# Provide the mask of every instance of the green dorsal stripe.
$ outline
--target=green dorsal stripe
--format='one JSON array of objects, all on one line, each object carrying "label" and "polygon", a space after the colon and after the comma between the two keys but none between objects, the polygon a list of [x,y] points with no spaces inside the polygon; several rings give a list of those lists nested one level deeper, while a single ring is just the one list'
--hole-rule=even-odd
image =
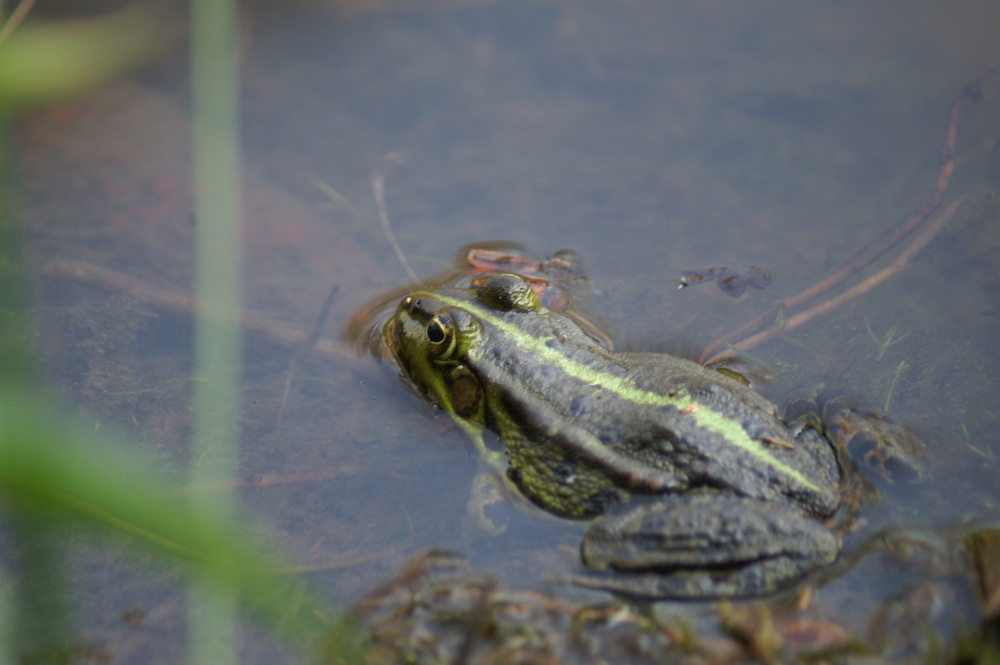
[{"label": "green dorsal stripe", "polygon": [[670,406],[680,409],[695,407],[688,413],[700,427],[722,435],[726,441],[747,452],[763,463],[792,479],[802,486],[818,492],[819,488],[798,471],[777,459],[765,448],[763,443],[752,440],[741,426],[721,413],[697,402],[685,391],[679,391],[673,396],[640,388],[630,379],[599,371],[580,362],[567,357],[546,343],[552,337],[537,337],[528,334],[516,326],[494,315],[492,311],[471,301],[453,298],[439,293],[428,292],[427,296],[454,307],[465,310],[509,336],[520,346],[536,353],[543,361],[557,367],[566,374],[588,384],[598,386],[634,403],[649,406]]}]

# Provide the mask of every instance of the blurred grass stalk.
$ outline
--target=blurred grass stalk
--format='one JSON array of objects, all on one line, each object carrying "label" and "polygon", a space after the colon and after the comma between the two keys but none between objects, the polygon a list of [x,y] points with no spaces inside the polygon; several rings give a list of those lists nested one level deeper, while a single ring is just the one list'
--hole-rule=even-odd
[{"label": "blurred grass stalk", "polygon": [[[196,235],[196,286],[194,429],[191,455],[190,482],[195,485],[224,481],[236,476],[236,427],[239,397],[241,351],[242,255],[237,47],[238,11],[236,0],[191,0],[192,42],[193,144]],[[196,665],[225,665],[236,662],[238,646],[238,614],[234,589],[216,585],[204,575],[195,574],[189,591],[188,632],[190,662]],[[226,523],[232,521],[236,513],[236,498],[231,491],[192,496],[194,511]]]},{"label": "blurred grass stalk", "polygon": [[[45,71],[56,73],[71,62],[92,63],[105,74],[137,64],[127,48],[116,66],[107,66],[109,41],[77,41],[78,53],[64,47],[60,28],[42,24],[18,28],[0,48],[0,528],[5,544],[0,553],[0,663],[71,661],[70,642],[75,637],[68,608],[73,590],[65,573],[68,526],[86,520],[96,529],[128,534],[191,570],[189,626],[190,662],[226,665],[237,658],[237,598],[249,615],[260,619],[299,653],[327,662],[352,661],[358,635],[341,611],[308,590],[309,581],[282,573],[288,570],[236,525],[234,495],[199,492],[194,498],[179,494],[176,482],[140,463],[132,454],[135,445],[96,434],[63,414],[41,388],[35,359],[36,339],[25,237],[17,207],[17,182],[11,136],[11,112],[79,92],[79,86],[57,75],[52,88],[45,88]],[[189,482],[198,484],[236,477],[236,420],[239,398],[241,279],[241,249],[235,0],[194,0],[192,7],[194,26],[193,52],[198,320],[196,324],[194,435]],[[39,80],[3,76],[18,68],[18,39],[53,56],[30,64]],[[86,24],[92,36],[102,36],[100,18]],[[151,44],[157,36],[147,32],[143,38]],[[54,40],[50,51],[43,48],[45,40]]]},{"label": "blurred grass stalk", "polygon": [[[5,549],[11,564],[0,570],[0,658],[4,663],[16,662],[23,653],[36,650],[61,638],[64,633],[66,616],[62,571],[57,550],[50,548],[57,535],[52,524],[35,524],[23,499],[3,493],[3,506],[8,513],[4,526],[9,530],[9,545]],[[0,54],[0,451],[6,451],[10,428],[2,402],[17,398],[13,393],[36,387],[36,368],[31,350],[34,328],[30,312],[31,294],[28,285],[28,270],[23,248],[24,235],[17,204],[15,166],[11,124],[8,110],[3,102],[9,97],[2,76],[4,62],[10,62],[6,48]],[[0,19],[6,18],[5,3],[0,2]],[[0,488],[4,485],[2,477],[4,469],[0,468]]]}]

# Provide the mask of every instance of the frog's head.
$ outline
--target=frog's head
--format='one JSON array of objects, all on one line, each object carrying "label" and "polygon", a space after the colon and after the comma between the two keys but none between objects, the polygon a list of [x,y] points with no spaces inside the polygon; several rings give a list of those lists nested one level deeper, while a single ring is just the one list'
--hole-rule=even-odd
[{"label": "frog's head", "polygon": [[405,296],[383,328],[383,339],[405,376],[417,391],[437,406],[463,420],[481,425],[485,423],[483,390],[476,365],[484,355],[475,351],[488,342],[497,318],[514,314],[536,312],[543,309],[530,284],[520,275],[505,273],[485,279],[475,288],[434,288],[414,291]]}]

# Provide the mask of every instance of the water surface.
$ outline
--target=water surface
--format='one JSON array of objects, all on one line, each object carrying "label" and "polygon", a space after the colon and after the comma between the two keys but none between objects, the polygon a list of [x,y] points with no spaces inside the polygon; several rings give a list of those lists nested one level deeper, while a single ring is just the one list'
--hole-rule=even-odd
[{"label": "water surface", "polygon": [[[595,307],[613,330],[618,348],[691,352],[770,305],[820,279],[932,196],[951,105],[968,80],[1000,57],[996,36],[1000,7],[987,0],[952,5],[923,0],[900,3],[711,0],[698,3],[600,1],[248,5],[241,53],[248,309],[267,334],[248,334],[240,428],[245,517],[275,538],[291,559],[331,569],[314,575],[315,585],[350,600],[370,591],[424,546],[456,547],[512,585],[550,587],[553,574],[572,570],[581,527],[510,512],[508,532],[497,539],[459,529],[476,466],[465,440],[407,393],[387,367],[354,355],[343,342],[342,328],[358,308],[408,281],[377,223],[370,176],[392,154],[404,155],[403,164],[384,170],[388,211],[399,243],[417,273],[430,275],[451,262],[458,247],[488,238],[519,242],[541,256],[569,246],[587,257]],[[188,294],[192,273],[186,58],[182,45],[131,77],[64,104],[27,113],[19,125],[23,202],[41,281],[42,347],[52,386],[94,424],[128,433],[150,460],[176,469],[187,463],[190,317],[155,293]],[[947,199],[968,195],[971,202],[905,272],[856,302],[752,352],[773,400],[816,384],[855,391],[909,426],[927,443],[928,484],[887,488],[885,501],[869,506],[869,526],[942,528],[997,512],[999,439],[997,206],[1000,85],[993,79],[959,124],[958,165]],[[83,576],[101,607],[87,625],[115,645],[121,663],[148,657],[149,644],[112,619],[135,605],[176,629],[178,605],[169,580],[110,586],[119,573],[115,565]],[[876,555],[826,589],[824,611],[861,631],[883,598],[932,577],[925,569],[908,578],[890,555]],[[711,285],[676,289],[682,269],[764,265],[776,275],[771,288],[730,299]],[[93,278],[68,279],[52,265],[59,258],[112,269],[139,285],[129,293]],[[276,341],[274,330],[309,335],[328,292],[337,287],[319,353]]]}]

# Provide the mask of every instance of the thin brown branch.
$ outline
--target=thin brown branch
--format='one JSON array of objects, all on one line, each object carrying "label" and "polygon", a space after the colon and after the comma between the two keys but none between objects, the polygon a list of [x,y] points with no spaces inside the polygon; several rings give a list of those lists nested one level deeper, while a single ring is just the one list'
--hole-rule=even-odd
[{"label": "thin brown branch", "polygon": [[[47,277],[69,279],[111,292],[126,294],[145,304],[158,308],[186,315],[193,315],[195,307],[194,299],[190,295],[152,285],[134,276],[77,260],[54,258],[46,261],[42,268],[42,274]],[[309,333],[291,325],[271,320],[256,312],[245,311],[242,320],[245,331],[282,346],[299,349],[310,340]],[[356,360],[357,354],[341,342],[329,339],[318,339],[312,346],[312,352],[324,357]]]},{"label": "thin brown branch", "polygon": [[[383,168],[379,167],[374,170],[371,181],[379,219],[390,244],[398,260],[405,270],[413,283],[417,284],[421,283],[407,260],[396,239],[389,220],[385,203],[385,192]],[[401,157],[390,153],[385,160],[388,165],[393,166],[401,162]]]},{"label": "thin brown branch", "polygon": [[[968,98],[975,100],[979,87],[987,79],[995,74],[1000,65],[994,65],[987,68],[969,83],[952,105],[943,148],[944,161],[939,171],[933,194],[925,204],[905,218],[901,222],[863,249],[836,272],[800,292],[772,306],[743,325],[709,344],[701,355],[701,363],[706,364],[734,355],[728,349],[744,349],[751,348],[788,330],[788,322],[796,318],[791,318],[782,326],[758,333],[764,326],[771,326],[804,304],[825,293],[866,268],[916,230],[940,205],[948,189],[955,165],[955,150],[958,125],[964,100]],[[839,299],[834,298],[809,312],[816,311]],[[750,346],[745,345],[754,339]]]},{"label": "thin brown branch", "polygon": [[0,46],[2,46],[18,27],[30,11],[37,0],[22,0],[12,13],[0,32]]},{"label": "thin brown branch", "polygon": [[872,275],[848,290],[784,321],[781,327],[773,327],[748,337],[708,358],[704,364],[709,364],[730,359],[736,356],[737,352],[750,350],[831,312],[860,296],[872,290],[904,269],[912,258],[928,244],[952,219],[962,205],[972,200],[973,196],[965,195],[952,202],[918,235],[910,243],[891,265]]}]

